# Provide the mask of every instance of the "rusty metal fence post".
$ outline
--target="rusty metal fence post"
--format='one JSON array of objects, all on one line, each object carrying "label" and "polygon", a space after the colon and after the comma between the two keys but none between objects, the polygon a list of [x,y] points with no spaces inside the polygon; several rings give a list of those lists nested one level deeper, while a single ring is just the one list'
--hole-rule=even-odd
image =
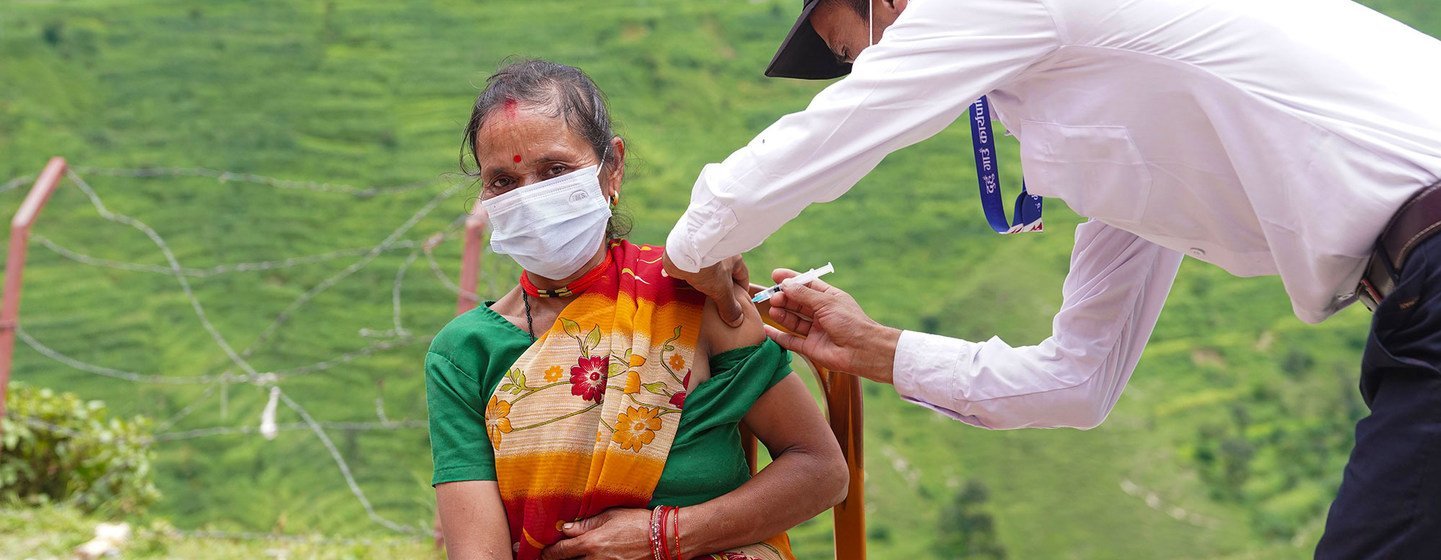
[{"label": "rusty metal fence post", "polygon": [[53,157],[48,163],[12,219],[10,236],[4,276],[3,299],[0,303],[0,417],[4,416],[6,409],[6,397],[13,361],[14,343],[18,322],[23,270],[31,227],[39,213],[54,191],[67,170],[66,161],[60,157]]},{"label": "rusty metal fence post", "polygon": [[481,255],[483,251],[484,231],[488,221],[488,216],[478,198],[465,222],[464,242],[459,282],[460,292],[457,303],[457,315],[465,313],[479,304],[479,296],[477,290]]}]

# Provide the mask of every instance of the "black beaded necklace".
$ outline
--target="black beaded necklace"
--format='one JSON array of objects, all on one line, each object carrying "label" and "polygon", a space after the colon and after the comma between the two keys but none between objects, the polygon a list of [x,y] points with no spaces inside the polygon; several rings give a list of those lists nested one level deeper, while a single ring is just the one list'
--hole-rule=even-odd
[{"label": "black beaded necklace", "polygon": [[537,338],[534,332],[531,308],[528,294],[524,291],[522,291],[522,295],[523,301],[527,324],[527,329],[531,338],[533,343],[537,341]]}]

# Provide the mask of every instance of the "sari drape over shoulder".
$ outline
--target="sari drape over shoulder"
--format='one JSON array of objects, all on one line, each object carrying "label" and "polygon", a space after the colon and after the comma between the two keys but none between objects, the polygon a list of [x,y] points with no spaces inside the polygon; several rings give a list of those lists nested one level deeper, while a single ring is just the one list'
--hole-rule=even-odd
[{"label": "sari drape over shoulder", "polygon": [[[686,391],[687,365],[695,362],[705,296],[664,274],[661,263],[662,248],[617,241],[610,244],[609,268],[597,283],[563,309],[555,323],[514,363],[489,399],[486,409],[487,432],[494,450],[497,480],[518,559],[537,559],[542,548],[563,539],[559,526],[615,508],[646,508],[659,481],[682,413]],[[715,555],[721,558],[793,559],[784,533],[766,541]]]}]

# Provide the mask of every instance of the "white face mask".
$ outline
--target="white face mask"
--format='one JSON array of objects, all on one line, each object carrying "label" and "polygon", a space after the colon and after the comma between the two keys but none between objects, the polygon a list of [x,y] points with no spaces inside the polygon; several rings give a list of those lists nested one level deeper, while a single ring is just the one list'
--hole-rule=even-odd
[{"label": "white face mask", "polygon": [[600,165],[577,170],[567,174],[513,190],[481,202],[489,215],[492,231],[490,244],[493,252],[509,255],[527,271],[547,279],[560,280],[575,274],[595,255],[605,234],[611,210],[599,183]]}]

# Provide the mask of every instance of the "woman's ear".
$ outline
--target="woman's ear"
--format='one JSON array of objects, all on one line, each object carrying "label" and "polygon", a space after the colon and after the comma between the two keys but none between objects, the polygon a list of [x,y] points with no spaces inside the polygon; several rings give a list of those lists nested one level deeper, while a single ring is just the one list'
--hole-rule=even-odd
[{"label": "woman's ear", "polygon": [[621,137],[617,136],[612,138],[610,142],[609,157],[608,161],[603,162],[606,166],[604,175],[606,179],[605,194],[612,201],[618,200],[623,180],[626,154],[624,141]]}]

